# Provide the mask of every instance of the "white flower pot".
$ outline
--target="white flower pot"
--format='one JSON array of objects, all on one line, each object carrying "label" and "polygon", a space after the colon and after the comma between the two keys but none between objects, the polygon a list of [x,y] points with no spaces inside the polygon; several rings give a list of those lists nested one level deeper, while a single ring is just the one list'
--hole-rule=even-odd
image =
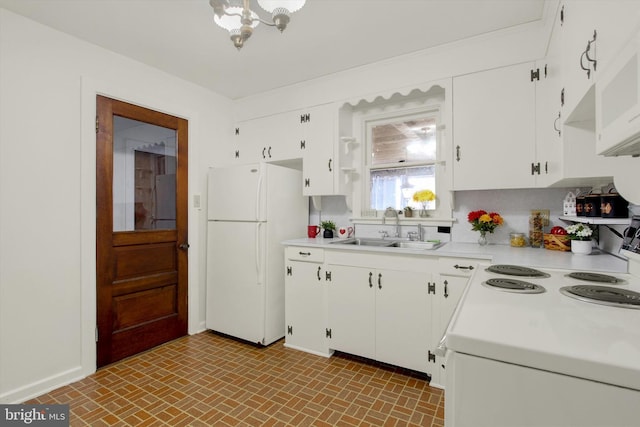
[{"label": "white flower pot", "polygon": [[587,255],[591,253],[592,249],[592,242],[591,240],[585,241],[576,240],[572,240],[571,243],[571,250],[574,254]]}]

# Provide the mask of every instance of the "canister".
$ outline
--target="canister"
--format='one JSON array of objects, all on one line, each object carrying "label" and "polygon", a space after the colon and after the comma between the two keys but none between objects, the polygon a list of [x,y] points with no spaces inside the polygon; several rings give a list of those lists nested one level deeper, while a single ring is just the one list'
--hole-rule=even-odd
[{"label": "canister", "polygon": [[587,194],[585,198],[583,210],[584,212],[584,216],[589,217],[600,217],[601,211],[601,194]]},{"label": "canister", "polygon": [[627,218],[629,213],[628,208],[628,202],[619,194],[610,189],[610,192],[601,195],[601,216],[604,218]]},{"label": "canister", "polygon": [[579,194],[576,198],[576,216],[585,216],[584,207],[585,199],[585,195],[581,194]]}]

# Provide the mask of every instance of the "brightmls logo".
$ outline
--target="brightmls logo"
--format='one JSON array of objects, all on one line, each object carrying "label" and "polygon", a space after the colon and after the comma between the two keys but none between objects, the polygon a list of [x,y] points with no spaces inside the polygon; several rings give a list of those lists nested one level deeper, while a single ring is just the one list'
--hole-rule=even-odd
[{"label": "brightmls logo", "polygon": [[28,426],[51,427],[69,427],[69,405],[29,405],[17,404],[15,405],[0,405],[0,427],[11,426]]}]

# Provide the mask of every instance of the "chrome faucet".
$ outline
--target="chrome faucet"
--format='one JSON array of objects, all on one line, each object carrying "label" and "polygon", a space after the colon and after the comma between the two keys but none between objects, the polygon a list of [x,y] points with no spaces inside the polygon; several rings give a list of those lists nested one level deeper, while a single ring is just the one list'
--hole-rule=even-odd
[{"label": "chrome faucet", "polygon": [[417,224],[418,232],[418,240],[420,241],[424,241],[424,229],[422,224],[420,223]]},{"label": "chrome faucet", "polygon": [[385,211],[383,219],[383,223],[385,223],[384,218],[389,217],[394,217],[395,215],[396,223],[396,232],[394,237],[400,237],[400,229],[399,216],[397,211],[392,207],[388,207]]}]

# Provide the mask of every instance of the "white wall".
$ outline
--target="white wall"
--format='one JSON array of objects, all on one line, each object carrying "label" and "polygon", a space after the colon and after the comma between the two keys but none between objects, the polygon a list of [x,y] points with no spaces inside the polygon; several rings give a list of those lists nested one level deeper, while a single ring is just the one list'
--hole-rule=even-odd
[{"label": "white wall", "polygon": [[[0,8],[0,403],[20,401],[89,374],[95,370],[95,131],[95,94],[99,93],[186,118],[189,122],[189,194],[202,194],[201,206],[206,206],[206,167],[219,153],[217,144],[230,126],[231,101],[202,88],[39,24]],[[189,207],[190,260],[189,265],[189,332],[204,330],[205,255],[206,211]]]}]

